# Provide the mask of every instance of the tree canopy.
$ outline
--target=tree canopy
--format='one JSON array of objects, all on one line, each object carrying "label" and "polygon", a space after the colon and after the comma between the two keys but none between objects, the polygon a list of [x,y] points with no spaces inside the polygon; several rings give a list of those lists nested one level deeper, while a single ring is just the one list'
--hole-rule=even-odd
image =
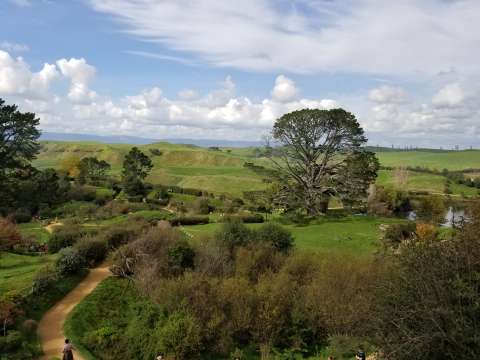
[{"label": "tree canopy", "polygon": [[145,189],[143,181],[153,167],[151,159],[136,147],[133,147],[125,157],[123,162],[122,179],[124,190],[127,194],[132,196],[139,195],[144,195]]},{"label": "tree canopy", "polygon": [[312,215],[325,211],[330,196],[337,195],[351,202],[365,195],[369,184],[375,179],[378,163],[373,153],[369,153],[362,147],[367,141],[363,131],[354,115],[342,109],[323,110],[317,109],[305,109],[285,114],[275,122],[272,133],[273,138],[278,146],[277,150],[271,158],[278,170],[278,179],[283,188],[283,196],[287,198],[290,205],[302,206]]},{"label": "tree canopy", "polygon": [[40,131],[36,128],[39,124],[39,119],[32,113],[23,113],[19,111],[16,105],[5,105],[5,101],[0,98],[0,176],[5,174],[6,172],[22,168],[28,165],[30,161],[34,159],[39,149],[39,144],[37,141],[40,135]]}]

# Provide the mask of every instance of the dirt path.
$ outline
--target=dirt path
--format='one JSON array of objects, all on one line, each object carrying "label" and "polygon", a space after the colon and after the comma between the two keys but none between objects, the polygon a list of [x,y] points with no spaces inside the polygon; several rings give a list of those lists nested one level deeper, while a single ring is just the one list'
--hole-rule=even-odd
[{"label": "dirt path", "polygon": [[[40,358],[40,360],[48,360],[54,357],[62,358],[61,350],[64,344],[64,339],[63,328],[66,318],[73,308],[95,289],[98,284],[110,275],[107,264],[104,264],[91,270],[85,279],[81,282],[69,293],[45,314],[41,320],[38,327],[38,334],[41,340],[42,347],[45,355]],[[77,351],[74,355],[75,360],[85,360]]]}]

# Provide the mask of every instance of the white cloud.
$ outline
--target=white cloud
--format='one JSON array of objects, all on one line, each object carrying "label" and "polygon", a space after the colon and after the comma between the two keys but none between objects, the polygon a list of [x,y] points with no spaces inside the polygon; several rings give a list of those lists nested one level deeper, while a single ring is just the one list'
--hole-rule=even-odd
[{"label": "white cloud", "polygon": [[27,45],[23,44],[15,43],[7,41],[2,41],[0,44],[0,49],[2,49],[8,52],[24,52],[29,51],[29,47]]},{"label": "white cloud", "polygon": [[294,82],[290,79],[283,75],[281,75],[276,78],[274,87],[272,91],[272,98],[280,102],[288,102],[292,101],[296,99],[299,93],[299,91]]},{"label": "white cloud", "polygon": [[88,83],[94,78],[96,70],[93,66],[89,65],[84,58],[77,59],[72,57],[70,60],[64,59],[57,60],[57,65],[63,75],[71,80],[70,90],[68,96],[71,101],[75,103],[85,103],[95,99],[96,93],[88,88]]},{"label": "white cloud", "polygon": [[453,84],[448,84],[442,88],[439,92],[434,95],[432,102],[435,106],[440,107],[456,107],[460,105],[464,102],[466,96],[465,95],[464,91],[461,86],[457,83],[451,83]]},{"label": "white cloud", "polygon": [[11,57],[9,53],[0,50],[0,95],[22,95],[34,98],[47,98],[50,85],[59,75],[55,65],[45,63],[42,69],[38,72],[32,72],[28,64],[24,61],[22,57],[15,58]]},{"label": "white cloud", "polygon": [[357,0],[333,1],[311,0],[298,0],[291,6],[279,6],[278,1],[270,0],[219,1],[215,0],[192,1],[186,0],[168,1],[146,0],[89,0],[95,10],[115,16],[130,33],[141,39],[155,42],[180,54],[193,54],[202,61],[219,66],[280,72],[286,71],[298,73],[332,71],[418,76],[432,75],[455,68],[467,73],[478,72],[480,68],[479,58],[480,26],[478,19],[480,12],[480,2],[476,0],[451,1],[437,0],[413,1]]},{"label": "white cloud", "polygon": [[378,88],[373,89],[369,92],[368,96],[370,100],[382,104],[395,103],[400,104],[408,102],[408,94],[402,89],[398,87],[394,87],[385,85]]}]

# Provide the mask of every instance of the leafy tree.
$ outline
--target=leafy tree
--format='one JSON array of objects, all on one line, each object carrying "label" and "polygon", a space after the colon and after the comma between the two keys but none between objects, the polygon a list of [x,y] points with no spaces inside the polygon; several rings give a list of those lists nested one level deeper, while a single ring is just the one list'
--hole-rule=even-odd
[{"label": "leafy tree", "polygon": [[[367,153],[361,146],[368,141],[354,115],[342,109],[325,110],[313,109],[305,109],[285,114],[275,122],[272,133],[274,139],[281,147],[275,152],[279,157],[270,157],[278,170],[278,181],[282,184],[283,192],[287,203],[294,207],[304,207],[311,216],[326,210],[329,198],[333,195],[351,194],[360,189],[362,194],[366,192],[369,183],[373,180],[376,169],[375,155]],[[353,170],[348,168],[353,164],[358,164],[354,179],[349,179]],[[360,171],[361,166],[367,162],[369,171]]]},{"label": "leafy tree", "polygon": [[103,160],[99,160],[95,157],[88,157],[81,159],[78,165],[79,172],[77,178],[77,180],[82,184],[87,184],[98,185],[102,181],[106,180],[106,173],[111,167],[109,163]]},{"label": "leafy tree", "polygon": [[145,194],[145,189],[144,180],[153,167],[153,165],[149,157],[142,152],[137,147],[133,147],[125,157],[123,162],[122,179],[124,190],[127,194],[132,196]]},{"label": "leafy tree", "polygon": [[39,149],[39,145],[37,140],[41,134],[37,128],[39,124],[39,119],[32,113],[22,113],[18,111],[16,105],[5,105],[5,101],[0,98],[0,176],[5,176],[8,172],[16,169],[23,168],[29,164],[35,157]]},{"label": "leafy tree", "polygon": [[81,159],[78,155],[74,154],[70,154],[63,159],[60,166],[61,171],[70,177],[75,178],[78,176],[80,171],[79,168],[80,163]]}]

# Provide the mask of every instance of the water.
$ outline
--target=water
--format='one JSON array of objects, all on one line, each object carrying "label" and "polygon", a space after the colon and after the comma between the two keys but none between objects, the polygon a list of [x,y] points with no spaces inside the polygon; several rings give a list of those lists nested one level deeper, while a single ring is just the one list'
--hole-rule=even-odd
[{"label": "water", "polygon": [[[462,221],[466,219],[465,214],[465,210],[463,209],[458,208],[454,207],[449,207],[445,214],[444,219],[444,220],[440,226],[442,227],[446,227],[450,228]],[[406,219],[411,221],[415,221],[417,218],[417,214],[415,211],[411,211],[406,214]]]}]

